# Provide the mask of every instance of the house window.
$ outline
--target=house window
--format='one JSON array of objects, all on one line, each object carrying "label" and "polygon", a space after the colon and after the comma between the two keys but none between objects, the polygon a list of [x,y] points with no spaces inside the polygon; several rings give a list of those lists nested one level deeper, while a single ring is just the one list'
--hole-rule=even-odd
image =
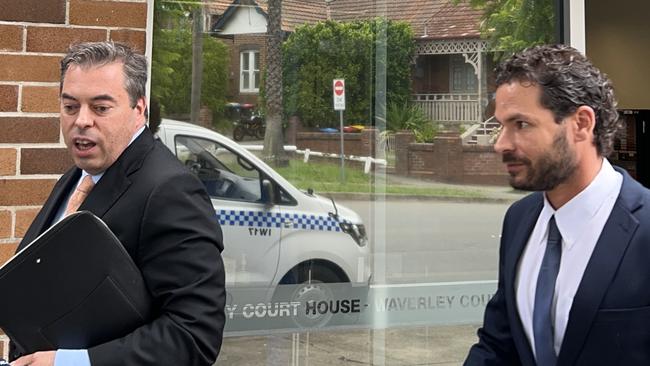
[{"label": "house window", "polygon": [[451,69],[451,89],[452,93],[477,93],[477,77],[473,66],[465,61],[463,57],[459,55],[452,55],[450,67]]},{"label": "house window", "polygon": [[240,52],[240,92],[259,92],[260,74],[260,68],[259,51],[255,50],[249,50]]}]

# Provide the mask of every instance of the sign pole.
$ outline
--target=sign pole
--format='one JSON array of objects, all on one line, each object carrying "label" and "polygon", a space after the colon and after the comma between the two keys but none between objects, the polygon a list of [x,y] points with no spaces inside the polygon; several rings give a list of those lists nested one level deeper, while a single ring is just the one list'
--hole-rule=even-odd
[{"label": "sign pole", "polygon": [[345,184],[345,167],[344,160],[345,162],[344,155],[344,141],[343,120],[343,110],[339,110],[340,120],[340,146],[341,150],[340,154],[341,166],[341,182]]},{"label": "sign pole", "polygon": [[341,183],[345,183],[345,169],[344,140],[343,117],[343,112],[345,109],[345,79],[333,79],[333,101],[335,111],[339,111],[340,121],[340,142],[341,178]]}]

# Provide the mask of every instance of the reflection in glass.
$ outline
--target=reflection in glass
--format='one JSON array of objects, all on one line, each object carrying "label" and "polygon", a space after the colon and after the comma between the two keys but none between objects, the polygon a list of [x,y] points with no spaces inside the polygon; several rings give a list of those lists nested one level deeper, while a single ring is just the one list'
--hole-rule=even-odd
[{"label": "reflection in glass", "polygon": [[[521,1],[522,6],[509,9],[498,2],[475,0],[475,9],[466,1],[428,0],[417,2],[360,0],[282,1],[282,131],[289,160],[288,165],[271,167],[208,135],[177,138],[171,145],[181,160],[204,181],[220,219],[234,218],[222,223],[226,246],[225,259],[230,297],[227,310],[230,315],[223,364],[331,364],[334,357],[346,361],[408,364],[436,362],[460,363],[474,338],[475,324],[480,323],[482,310],[492,293],[497,273],[501,220],[508,206],[523,195],[510,189],[499,159],[492,150],[498,124],[493,118],[493,68],[504,53],[555,37],[553,0]],[[204,125],[232,137],[234,122],[242,119],[225,114],[227,102],[234,111],[244,105],[262,116],[267,110],[267,37],[269,1],[212,1],[205,4],[206,37],[212,41],[210,63],[205,63],[202,101],[206,109]],[[163,116],[184,121],[189,107],[186,84],[191,70],[179,62],[190,55],[191,3],[164,0],[154,2],[157,16],[152,65],[153,95],[161,101]],[[333,109],[332,79],[345,78],[346,110],[341,115]],[[247,136],[239,146],[263,157],[264,136]],[[251,213],[260,220],[273,220],[271,230],[240,218]],[[241,195],[231,194],[226,186],[237,188]],[[341,131],[344,151],[343,168],[341,162]]]}]

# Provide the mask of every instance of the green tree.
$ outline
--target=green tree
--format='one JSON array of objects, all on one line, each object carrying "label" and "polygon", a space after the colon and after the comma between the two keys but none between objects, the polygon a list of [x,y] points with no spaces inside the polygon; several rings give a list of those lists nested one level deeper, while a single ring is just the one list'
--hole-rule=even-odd
[{"label": "green tree", "polygon": [[[155,1],[155,5],[152,65],[152,96],[159,101],[162,115],[186,114],[190,113],[191,93],[192,46],[191,37],[191,13],[192,7],[178,2]],[[227,74],[229,60],[227,46],[220,41],[208,35],[204,35],[203,42],[203,69],[201,95],[201,104],[208,107],[214,112],[223,111],[226,102]]]},{"label": "green tree", "polygon": [[283,46],[284,106],[286,115],[299,115],[306,126],[335,127],[339,125],[332,103],[332,80],[336,78],[346,79],[346,121],[350,124],[362,124],[369,125],[373,123],[375,72],[375,42],[379,27],[386,26],[388,59],[379,61],[387,63],[387,98],[388,102],[404,103],[409,99],[411,64],[414,53],[413,31],[408,23],[375,19],[343,23],[330,21],[301,26],[292,33]]},{"label": "green tree", "polygon": [[[555,38],[555,22],[556,18],[555,9],[555,0],[469,0],[472,7],[483,10],[483,17],[480,27],[481,35],[487,39],[491,48],[496,51],[497,58],[510,55],[525,48],[540,44],[545,44],[557,42]],[[455,0],[456,3],[468,0]]]}]

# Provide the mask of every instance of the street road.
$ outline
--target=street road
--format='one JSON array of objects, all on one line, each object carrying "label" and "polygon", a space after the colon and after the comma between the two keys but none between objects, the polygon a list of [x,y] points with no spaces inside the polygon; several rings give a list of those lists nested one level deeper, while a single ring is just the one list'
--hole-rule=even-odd
[{"label": "street road", "polygon": [[496,280],[498,264],[498,248],[503,216],[510,204],[505,203],[453,202],[433,200],[394,200],[383,202],[344,200],[337,200],[342,204],[356,211],[363,219],[368,231],[373,254],[375,283],[410,283],[485,280]]}]

